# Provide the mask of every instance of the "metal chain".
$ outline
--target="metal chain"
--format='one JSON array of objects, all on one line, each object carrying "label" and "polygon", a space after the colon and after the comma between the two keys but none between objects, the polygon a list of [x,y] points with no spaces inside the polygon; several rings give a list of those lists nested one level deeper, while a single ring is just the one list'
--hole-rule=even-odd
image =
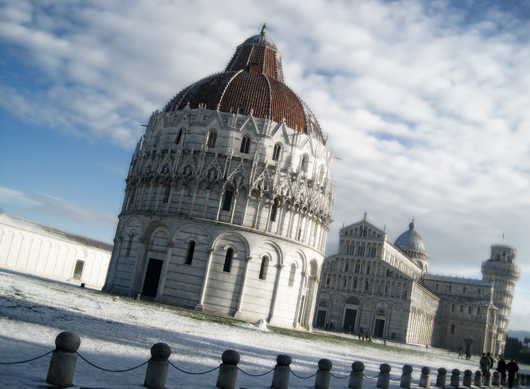
[{"label": "metal chain", "polygon": [[303,379],[309,379],[315,376],[316,376],[317,373],[315,373],[312,375],[308,377],[301,377],[296,374],[290,369],[291,374],[293,374],[296,378]]},{"label": "metal chain", "polygon": [[214,371],[220,368],[220,366],[218,366],[212,369],[205,372],[193,373],[195,372],[188,372],[184,370],[179,368],[170,361],[168,361],[170,365],[179,371],[186,374],[195,375],[201,375],[209,373]]},{"label": "metal chain", "polygon": [[0,362],[0,365],[9,365],[20,364],[30,362],[44,357],[50,354],[56,350],[52,350],[40,356],[30,359],[22,361],[14,362]]},{"label": "metal chain", "polygon": [[332,376],[337,379],[342,380],[340,379],[345,379],[351,376],[349,375],[345,375],[347,376],[341,377],[337,376],[330,372],[331,376]]},{"label": "metal chain", "polygon": [[390,380],[395,381],[396,382],[401,380],[402,376],[398,377],[400,378],[394,379],[389,375]]},{"label": "metal chain", "polygon": [[380,374],[378,374],[378,375],[374,377],[368,376],[363,374],[363,375],[365,378],[374,379],[378,378]]},{"label": "metal chain", "polygon": [[238,366],[239,371],[240,371],[244,374],[248,376],[255,377],[260,377],[268,374],[275,370],[275,368],[273,368],[265,373],[261,374],[257,374],[257,375],[250,374],[244,371],[240,368]]},{"label": "metal chain", "polygon": [[114,370],[106,369],[96,365],[89,361],[80,354],[77,352],[76,352],[79,357],[87,363],[92,366],[104,371],[116,373],[127,372],[136,369],[145,365],[150,361],[147,361],[135,367],[127,369],[119,370]]}]

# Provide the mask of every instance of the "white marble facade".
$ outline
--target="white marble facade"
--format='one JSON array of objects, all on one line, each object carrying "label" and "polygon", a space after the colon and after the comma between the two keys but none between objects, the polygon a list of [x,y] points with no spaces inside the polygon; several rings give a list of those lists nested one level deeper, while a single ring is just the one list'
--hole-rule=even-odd
[{"label": "white marble facade", "polygon": [[105,281],[111,254],[112,245],[90,239],[39,224],[3,213],[0,217],[0,268],[26,273],[63,281],[74,282],[96,288],[101,288]]},{"label": "white marble facade", "polygon": [[483,280],[476,280],[459,277],[432,275],[427,273],[429,256],[421,239],[415,231],[414,221],[395,243],[403,242],[404,246],[398,247],[387,241],[386,231],[382,231],[368,222],[365,215],[364,220],[342,228],[340,232],[339,252],[324,259],[314,321],[314,327],[328,327],[357,334],[361,331],[365,334],[407,343],[431,346],[479,354],[490,351],[495,355],[503,353],[504,349],[514,287],[521,271],[515,264],[516,249],[505,245],[492,245],[490,259],[484,261],[482,266]]},{"label": "white marble facade", "polygon": [[[281,327],[311,329],[317,288],[334,201],[334,183],[332,173],[333,154],[319,131],[288,127],[289,119],[256,116],[263,98],[255,98],[253,107],[245,114],[236,107],[223,110],[220,101],[215,109],[208,109],[206,104],[185,104],[153,113],[132,159],[123,206],[119,219],[115,247],[105,288],[108,292],[141,298],[255,322],[260,319]],[[252,80],[266,80],[274,91],[285,86],[266,74],[251,74],[255,69],[247,66],[245,70],[227,72],[211,77],[231,77],[231,85],[239,83],[237,77]],[[259,36],[251,38],[237,49],[270,50],[277,62],[280,57],[273,43],[263,33]],[[251,101],[257,92],[244,90],[254,85],[244,83],[231,98],[249,92]],[[295,99],[291,103],[300,108],[293,113],[302,117],[311,112]],[[199,87],[213,88],[217,83],[201,80]],[[196,98],[211,99],[212,93],[199,93]],[[225,90],[221,97],[226,99],[230,92]]]}]

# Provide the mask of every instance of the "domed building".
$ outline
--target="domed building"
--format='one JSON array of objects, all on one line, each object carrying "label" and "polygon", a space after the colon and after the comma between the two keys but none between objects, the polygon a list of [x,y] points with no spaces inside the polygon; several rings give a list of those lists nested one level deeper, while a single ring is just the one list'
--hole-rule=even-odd
[{"label": "domed building", "polygon": [[162,110],[153,113],[133,156],[126,182],[125,196],[116,233],[115,244],[104,291],[237,318],[253,322],[263,318],[272,325],[311,330],[317,289],[334,202],[333,154],[316,118],[306,104],[284,83],[281,55],[273,41],[267,35],[264,27],[260,34],[251,37],[239,45],[224,71],[195,82],[175,95]]},{"label": "domed building", "polygon": [[520,269],[515,264],[516,249],[504,245],[492,245],[490,259],[482,263],[483,280],[449,276],[432,275],[428,273],[429,254],[413,220],[409,225],[409,229],[399,236],[393,244],[387,241],[386,230],[382,230],[369,223],[365,214],[364,219],[340,230],[339,253],[325,258],[318,293],[314,327],[331,328],[356,334],[370,335],[395,341],[437,347],[479,355],[485,351],[498,355],[504,351],[514,286],[520,275]]}]

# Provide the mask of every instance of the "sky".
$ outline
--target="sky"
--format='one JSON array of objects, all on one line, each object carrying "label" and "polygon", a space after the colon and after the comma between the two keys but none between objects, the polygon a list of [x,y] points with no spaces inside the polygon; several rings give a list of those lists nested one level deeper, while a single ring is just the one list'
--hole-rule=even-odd
[{"label": "sky", "polygon": [[263,22],[282,55],[285,83],[306,102],[316,115],[336,157],[333,171],[337,182],[334,221],[329,232],[326,256],[337,253],[339,228],[362,219],[365,211],[374,226],[387,229],[389,241],[394,242],[413,219],[430,255],[431,273],[481,278],[480,264],[490,256],[490,245],[503,243],[517,248],[522,275],[516,287],[510,329],[525,329],[530,317],[530,241],[527,237],[530,217],[530,135],[530,3],[515,1],[423,1],[419,0],[371,1],[310,0],[274,1],[82,0],[56,1],[0,0],[0,209],[9,214],[111,243],[121,208],[130,158],[152,112],[162,107],[183,88],[204,77],[224,70],[239,43],[260,32]]}]

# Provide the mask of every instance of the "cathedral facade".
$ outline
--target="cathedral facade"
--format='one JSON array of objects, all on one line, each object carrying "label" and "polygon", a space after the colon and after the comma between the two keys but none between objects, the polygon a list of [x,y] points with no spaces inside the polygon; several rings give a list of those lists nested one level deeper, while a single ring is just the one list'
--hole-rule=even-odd
[{"label": "cathedral facade", "polygon": [[161,110],[153,113],[132,158],[111,261],[104,291],[251,321],[263,319],[276,326],[311,330],[315,301],[334,202],[333,155],[315,117],[305,103],[284,83],[281,56],[275,44],[266,34],[264,27],[260,34],[249,38],[237,48],[225,71],[205,78],[182,90]]},{"label": "cathedral facade", "polygon": [[515,265],[516,248],[504,245],[491,245],[491,257],[482,264],[483,280],[476,280],[459,277],[433,275],[428,273],[429,255],[413,221],[408,228],[393,244],[387,241],[387,232],[369,223],[365,214],[364,219],[340,230],[339,253],[325,258],[318,292],[314,326],[320,328],[331,325],[336,329],[403,342],[473,353],[491,352],[495,355],[503,354],[515,284],[520,275],[520,268]]}]

